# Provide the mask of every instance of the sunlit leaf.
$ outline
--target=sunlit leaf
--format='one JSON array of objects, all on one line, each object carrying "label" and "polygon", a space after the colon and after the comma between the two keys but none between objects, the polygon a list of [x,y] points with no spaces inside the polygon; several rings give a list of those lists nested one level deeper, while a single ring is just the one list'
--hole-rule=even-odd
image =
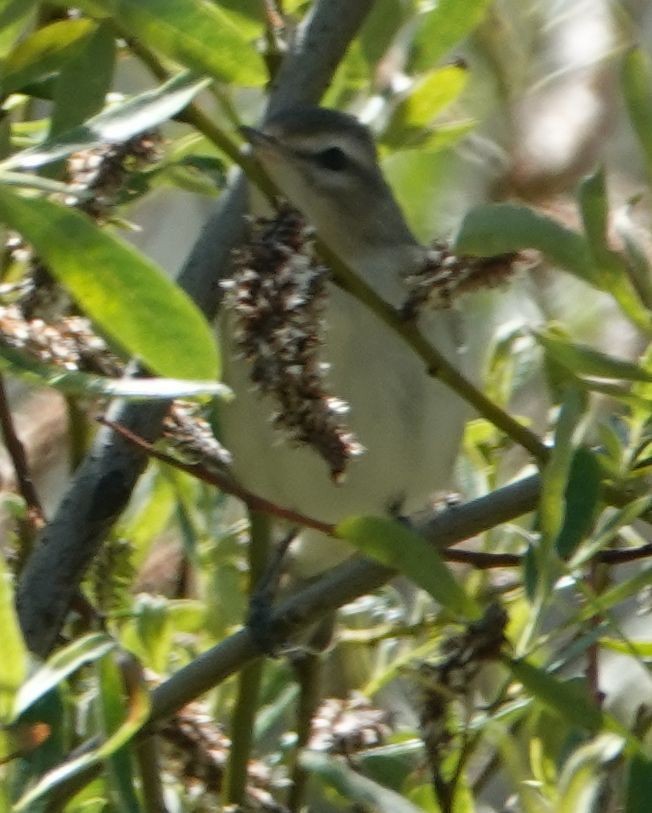
[{"label": "sunlit leaf", "polygon": [[465,67],[451,65],[440,69],[432,70],[419,80],[395,109],[383,137],[383,142],[395,146],[410,142],[422,135],[427,135],[427,129],[438,114],[459,97],[467,82],[468,75]]},{"label": "sunlit leaf", "polygon": [[0,191],[0,220],[22,234],[32,245],[54,275],[70,292],[84,311],[129,353],[140,358],[150,370],[166,377],[214,380],[218,374],[218,356],[213,335],[202,315],[189,298],[162,271],[130,245],[102,230],[82,213],[43,199],[22,197],[5,189]]},{"label": "sunlit leaf", "polygon": [[[102,736],[106,739],[123,725],[127,714],[125,703],[125,684],[123,675],[113,653],[107,653],[96,664],[99,686],[97,702],[97,713]],[[135,791],[135,781],[132,757],[128,744],[112,753],[106,762],[111,780],[111,786],[120,810],[137,813],[142,809]]]},{"label": "sunlit leaf", "polygon": [[20,90],[23,86],[59,69],[76,51],[87,37],[93,32],[96,26],[93,22],[87,19],[69,19],[55,22],[40,28],[18,43],[6,60],[2,69],[0,84],[0,94],[5,95]]},{"label": "sunlit leaf", "polygon": [[34,168],[60,159],[72,153],[107,143],[121,143],[144,131],[155,127],[172,117],[188,104],[197,93],[208,84],[208,80],[200,79],[188,73],[181,73],[159,87],[112,106],[96,116],[88,120],[82,125],[44,142],[15,154],[1,164],[0,168]]},{"label": "sunlit leaf", "polygon": [[593,813],[598,809],[596,805],[600,800],[604,778],[603,772],[609,763],[613,762],[623,750],[623,739],[615,734],[605,733],[575,750],[565,764],[559,780],[559,800],[555,807],[555,813]]},{"label": "sunlit leaf", "polygon": [[46,694],[84,664],[98,659],[115,646],[114,641],[108,636],[102,633],[93,633],[78,639],[52,655],[22,686],[16,700],[14,713],[16,717],[24,713],[26,709]]},{"label": "sunlit leaf", "polygon": [[337,525],[336,535],[350,542],[362,553],[379,561],[385,566],[396,569],[411,579],[451,612],[467,618],[479,618],[480,608],[455,579],[433,546],[406,526],[391,520],[375,517],[364,517],[347,519]]},{"label": "sunlit leaf", "polygon": [[38,0],[0,0],[0,59],[5,59],[10,52],[15,48],[15,44],[21,39],[21,35],[28,27],[35,14],[35,10]]},{"label": "sunlit leaf", "polygon": [[0,337],[0,368],[6,370],[32,384],[50,387],[68,395],[91,397],[123,398],[138,400],[166,400],[180,398],[190,398],[207,395],[228,399],[232,396],[230,389],[220,382],[209,380],[193,382],[185,380],[162,378],[135,378],[131,377],[113,378],[75,371],[69,371],[64,368],[39,362],[32,357],[12,347]]},{"label": "sunlit leaf", "polygon": [[23,639],[15,608],[13,584],[13,577],[7,567],[3,556],[0,556],[0,629],[2,633],[2,658],[0,658],[0,724],[6,724],[12,719],[15,700],[16,695],[24,681],[27,673],[29,658]]},{"label": "sunlit leaf", "polygon": [[185,66],[223,81],[249,85],[261,85],[268,79],[261,56],[253,43],[249,41],[233,17],[214,3],[208,3],[201,0],[92,0],[87,5],[111,15],[119,24],[121,29],[139,38],[151,48],[159,49],[163,54]]},{"label": "sunlit leaf", "polygon": [[[625,640],[604,637],[599,639],[599,645],[604,648],[614,652],[632,657],[636,657],[645,662],[652,661],[652,641]],[[645,572],[647,587],[652,581],[652,576],[648,568]],[[598,612],[603,608],[602,595],[598,597],[599,603],[599,607]],[[618,604],[624,597],[628,597],[624,594],[620,594],[616,600]],[[609,604],[614,604],[610,599]],[[590,617],[588,612],[585,614]]]},{"label": "sunlit leaf", "polygon": [[487,10],[491,4],[491,0],[437,0],[433,8],[422,13],[413,46],[415,53],[412,65],[413,70],[424,70],[432,67],[475,29],[482,22]]}]

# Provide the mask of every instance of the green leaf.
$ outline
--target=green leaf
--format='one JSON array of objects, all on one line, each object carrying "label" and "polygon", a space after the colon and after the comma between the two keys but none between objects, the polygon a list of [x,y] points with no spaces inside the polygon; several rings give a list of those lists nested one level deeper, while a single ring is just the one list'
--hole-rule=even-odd
[{"label": "green leaf", "polygon": [[637,291],[630,278],[628,266],[623,256],[610,248],[608,240],[608,208],[604,172],[600,169],[580,184],[579,197],[580,207],[590,253],[598,287],[608,292],[612,295],[623,312],[633,323],[648,333],[652,332],[652,316],[642,303]]},{"label": "green leaf", "polygon": [[601,469],[595,454],[588,449],[582,447],[577,449],[572,459],[564,498],[565,510],[563,524],[555,542],[557,553],[561,558],[566,558],[573,554],[584,539],[588,537],[594,525],[600,497],[601,479]]},{"label": "green leaf", "polygon": [[155,127],[172,117],[187,105],[198,92],[207,86],[208,79],[198,79],[195,75],[185,72],[177,75],[162,85],[111,107],[87,121],[83,125],[15,154],[0,164],[0,169],[23,168],[35,168],[60,159],[72,153],[107,143],[121,143],[143,131]]},{"label": "green leaf", "polygon": [[38,700],[59,684],[84,664],[98,659],[115,646],[115,642],[107,635],[103,633],[93,633],[80,638],[54,654],[22,686],[16,698],[14,713],[16,719]]},{"label": "green leaf", "polygon": [[597,276],[592,266],[588,245],[582,236],[557,222],[526,207],[505,203],[483,205],[471,210],[464,220],[455,241],[455,252],[462,254],[488,256],[522,250],[529,248],[539,250],[553,263],[593,285],[597,285]]},{"label": "green leaf", "polygon": [[59,72],[54,91],[54,104],[48,138],[52,138],[83,123],[102,109],[113,79],[116,46],[114,35],[108,25],[102,23],[82,44],[76,52],[69,57]]},{"label": "green leaf", "polygon": [[356,807],[373,810],[379,813],[420,813],[421,809],[412,804],[401,795],[384,787],[349,767],[344,759],[331,757],[312,751],[303,751],[300,758],[302,766],[309,772],[318,776],[322,781],[335,789],[342,797],[354,803]]},{"label": "green leaf", "polygon": [[2,658],[0,658],[0,724],[5,725],[11,721],[16,696],[27,674],[29,658],[23,639],[15,609],[13,578],[5,563],[4,557],[0,555],[0,629],[2,633]]},{"label": "green leaf", "polygon": [[628,769],[627,783],[624,813],[648,813],[652,796],[652,759],[640,752],[636,752],[631,758]]},{"label": "green leaf", "polygon": [[623,95],[634,131],[637,136],[643,152],[648,178],[652,180],[652,65],[649,56],[641,47],[629,49],[623,60],[622,77]]},{"label": "green leaf", "polygon": [[228,399],[232,398],[232,392],[225,384],[212,380],[198,382],[164,378],[110,378],[81,372],[69,371],[62,367],[43,363],[9,345],[0,336],[0,369],[4,369],[32,384],[53,388],[68,395],[91,397],[123,398],[138,400],[166,400],[180,398],[190,398],[207,395]]},{"label": "green leaf", "polygon": [[[371,66],[383,57],[396,35],[397,31],[405,20],[407,8],[401,0],[375,0],[363,24],[358,37],[363,55]],[[286,7],[286,13],[290,11]]]},{"label": "green leaf", "polygon": [[4,60],[20,39],[22,34],[35,16],[35,8],[38,0],[0,0],[0,59]]},{"label": "green leaf", "polygon": [[[583,609],[578,620],[585,621],[597,614],[604,613],[625,601],[652,584],[652,567],[647,567],[639,571],[633,576],[596,595],[589,606]],[[626,643],[616,642],[622,645],[624,654],[630,654],[640,646],[640,641]],[[601,645],[608,646],[607,639],[601,639]]]},{"label": "green leaf", "polygon": [[0,93],[4,96],[21,89],[28,83],[33,82],[57,70],[73,55],[83,42],[95,29],[95,24],[87,19],[70,19],[56,22],[38,29],[16,45],[5,61],[0,82]]},{"label": "green leaf", "polygon": [[383,142],[391,146],[398,146],[407,142],[418,140],[419,136],[427,136],[427,130],[437,115],[458,98],[467,83],[468,75],[466,68],[456,65],[451,65],[443,68],[432,70],[419,80],[404,99],[398,104],[393,113],[382,139]]},{"label": "green leaf", "polygon": [[47,773],[26,793],[18,801],[13,809],[15,813],[21,813],[32,810],[34,803],[51,793],[61,784],[67,782],[80,773],[107,759],[129,742],[147,720],[150,707],[148,694],[143,684],[131,687],[126,707],[128,712],[124,722],[115,729],[105,741],[91,751],[65,762]]},{"label": "green leaf", "polygon": [[631,500],[621,509],[613,511],[606,522],[594,532],[593,537],[577,553],[569,563],[569,568],[574,569],[580,566],[591,558],[599,551],[612,542],[622,528],[632,524],[637,519],[649,510],[652,505],[652,497],[648,495]]},{"label": "green leaf", "polygon": [[481,614],[479,607],[455,579],[433,546],[420,536],[404,525],[392,520],[376,517],[348,518],[337,525],[335,535],[348,541],[364,554],[377,560],[386,566],[397,570],[406,575],[452,613],[476,620]]},{"label": "green leaf", "polygon": [[254,46],[244,35],[231,14],[227,13],[216,4],[194,0],[92,0],[91,6],[111,15],[123,31],[139,38],[151,48],[156,48],[168,57],[193,70],[207,74],[221,81],[246,85],[261,86],[268,79],[262,58]]},{"label": "green leaf", "polygon": [[[599,639],[599,643],[600,647],[631,657],[635,657],[645,662],[652,661],[652,642],[636,640],[635,641],[604,637]],[[649,570],[646,572],[648,585],[652,581]],[[586,613],[586,617],[590,617],[596,612],[592,606],[590,613]],[[598,596],[599,606],[598,613],[602,607],[602,596]]]},{"label": "green leaf", "polygon": [[[101,734],[106,739],[124,723],[126,715],[124,679],[113,653],[108,653],[97,662],[97,672],[99,680],[99,689],[97,703],[97,709]],[[111,780],[111,786],[118,810],[130,813],[137,813],[142,809],[135,791],[135,780],[132,761],[132,755],[127,745],[115,751],[107,760],[107,766]]]},{"label": "green leaf", "polygon": [[604,787],[604,771],[622,752],[624,743],[622,737],[609,733],[603,733],[588,743],[576,749],[566,762],[559,780],[559,800],[555,806],[555,813],[593,813],[599,809],[600,795]]},{"label": "green leaf", "polygon": [[541,551],[545,561],[562,529],[567,508],[565,498],[576,442],[575,434],[586,407],[585,399],[580,391],[574,388],[569,388],[560,412],[555,431],[554,444],[549,458],[542,472],[542,485],[540,505],[540,518],[543,535]]},{"label": "green leaf", "polygon": [[60,282],[65,285],[82,309],[131,354],[140,358],[151,371],[167,377],[212,380],[217,377],[219,364],[214,337],[204,317],[188,297],[154,264],[125,242],[101,230],[82,213],[43,199],[22,197],[6,190],[0,190],[0,219],[25,237]]},{"label": "green leaf", "polygon": [[504,658],[504,662],[513,675],[539,702],[566,722],[585,730],[596,732],[602,729],[608,721],[606,715],[589,697],[584,686],[576,681],[560,681],[543,669],[535,666],[524,659]]},{"label": "green leaf", "polygon": [[470,34],[482,21],[492,0],[438,0],[434,8],[422,14],[419,26],[413,44],[415,54],[411,67],[414,71],[425,70],[433,66],[455,46]]},{"label": "green leaf", "polygon": [[633,362],[617,358],[593,349],[589,346],[568,341],[554,329],[533,331],[533,335],[553,360],[578,376],[583,376],[639,382],[652,382],[652,373]]}]

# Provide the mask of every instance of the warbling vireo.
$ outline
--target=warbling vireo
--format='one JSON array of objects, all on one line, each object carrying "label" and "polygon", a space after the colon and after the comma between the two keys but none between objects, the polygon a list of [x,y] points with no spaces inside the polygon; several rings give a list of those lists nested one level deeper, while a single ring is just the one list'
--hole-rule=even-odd
[{"label": "warbling vireo", "polygon": [[[245,362],[225,343],[225,378],[237,396],[223,411],[222,422],[223,437],[234,458],[233,471],[245,487],[275,502],[330,523],[352,514],[385,514],[392,505],[406,513],[425,508],[432,493],[449,486],[467,410],[461,400],[446,387],[428,376],[422,361],[363,304],[332,284],[326,312],[325,355],[331,366],[328,377],[332,391],[347,401],[351,410],[345,419],[367,451],[350,465],[343,483],[335,485],[324,462],[311,450],[281,443],[270,421],[271,408],[268,399],[253,393]],[[258,160],[287,199],[305,215],[325,244],[392,305],[399,307],[408,294],[402,276],[424,263],[427,251],[413,236],[381,172],[374,143],[367,128],[347,114],[320,108],[297,108],[273,117],[261,130],[242,128]],[[430,341],[460,368],[465,366],[459,313],[441,310],[423,314],[420,326]],[[333,540],[322,540],[314,554],[323,553],[325,564],[331,559]],[[309,568],[313,573],[322,566],[314,557]]]}]

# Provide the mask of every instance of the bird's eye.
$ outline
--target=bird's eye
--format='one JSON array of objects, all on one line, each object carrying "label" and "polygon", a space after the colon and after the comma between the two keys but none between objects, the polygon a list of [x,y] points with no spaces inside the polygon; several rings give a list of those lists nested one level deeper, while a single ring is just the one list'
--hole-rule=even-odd
[{"label": "bird's eye", "polygon": [[348,158],[344,151],[338,147],[331,147],[317,153],[315,157],[320,166],[326,169],[337,171],[344,169],[348,164]]}]

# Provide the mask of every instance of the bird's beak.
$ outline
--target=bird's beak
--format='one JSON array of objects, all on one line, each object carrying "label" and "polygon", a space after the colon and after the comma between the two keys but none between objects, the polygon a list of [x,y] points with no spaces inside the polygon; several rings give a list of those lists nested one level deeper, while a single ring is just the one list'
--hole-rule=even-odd
[{"label": "bird's beak", "polygon": [[247,126],[241,126],[239,130],[244,139],[251,145],[254,151],[263,150],[273,150],[278,143],[276,139],[260,130]]}]

